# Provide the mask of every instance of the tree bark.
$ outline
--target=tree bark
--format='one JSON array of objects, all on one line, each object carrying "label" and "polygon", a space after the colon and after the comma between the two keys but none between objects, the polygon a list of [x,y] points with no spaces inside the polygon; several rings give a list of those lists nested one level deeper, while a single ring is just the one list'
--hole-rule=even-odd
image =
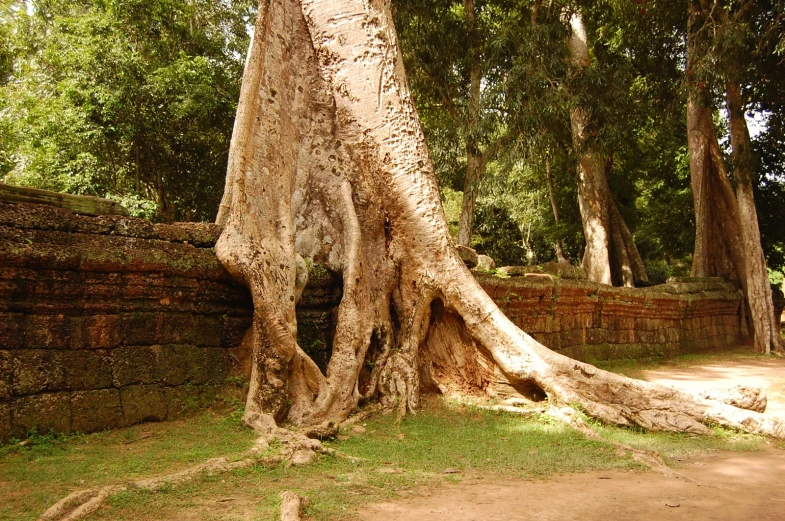
[{"label": "tree bark", "polygon": [[[261,432],[274,432],[276,421],[314,428],[343,420],[363,400],[375,398],[402,414],[417,407],[422,387],[449,388],[449,383],[464,380],[479,393],[490,388],[495,380],[534,400],[548,396],[552,405],[574,405],[603,421],[658,430],[708,432],[704,424],[716,423],[785,438],[784,422],[705,398],[609,373],[550,351],[517,328],[494,304],[459,258],[449,236],[431,161],[405,76],[387,1],[357,2],[353,0],[268,0],[262,4],[245,73],[232,143],[226,188],[218,220],[224,227],[215,252],[233,276],[249,286],[254,301],[251,383],[243,421]],[[297,345],[294,307],[306,270],[303,258],[311,259],[342,275],[343,285],[332,355],[324,374]]]},{"label": "tree bark", "polygon": [[747,299],[750,309],[754,332],[754,347],[758,352],[769,353],[780,349],[779,317],[775,317],[772,292],[768,279],[765,258],[762,248],[753,190],[754,163],[749,133],[744,113],[740,85],[732,81],[727,81],[727,103],[729,118],[732,151],[731,158],[736,185],[736,198],[738,202],[742,245],[745,258],[745,275],[747,282]]},{"label": "tree bark", "polygon": [[[590,115],[584,107],[576,106],[570,112],[573,145],[578,156],[578,197],[586,246],[582,264],[589,280],[604,284],[634,287],[635,282],[649,282],[642,261],[629,231],[614,202],[609,188],[605,163],[599,150],[590,141]],[[579,71],[590,67],[590,61],[585,28],[580,13],[574,13],[570,19],[572,33],[567,43],[574,68]]]},{"label": "tree bark", "polygon": [[712,119],[712,108],[706,83],[701,76],[695,77],[701,57],[700,29],[705,25],[707,16],[700,2],[691,2],[689,11],[688,42],[688,73],[693,80],[688,96],[688,133],[691,177],[696,213],[696,241],[691,275],[697,277],[722,276],[739,281],[745,296],[753,332],[753,346],[757,352],[768,353],[781,349],[778,322],[774,314],[773,301],[761,244],[752,183],[754,164],[750,140],[745,118],[740,85],[734,81],[726,80],[726,98],[729,117],[732,152],[731,159],[736,186],[734,190],[716,135]]},{"label": "tree bark", "polygon": [[471,247],[471,239],[473,228],[474,209],[480,181],[485,172],[486,160],[480,150],[477,136],[480,117],[480,103],[482,72],[482,66],[479,55],[475,0],[464,0],[464,14],[468,38],[468,59],[470,71],[467,130],[466,153],[466,165],[464,185],[457,237],[457,245]]}]

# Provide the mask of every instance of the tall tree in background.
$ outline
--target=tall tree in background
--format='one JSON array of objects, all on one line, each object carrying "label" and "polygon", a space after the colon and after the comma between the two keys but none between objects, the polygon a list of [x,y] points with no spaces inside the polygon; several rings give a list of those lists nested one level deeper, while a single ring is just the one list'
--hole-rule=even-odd
[{"label": "tall tree in background", "polygon": [[[578,158],[578,195],[586,244],[582,265],[591,281],[605,284],[632,287],[637,283],[647,283],[648,279],[642,260],[630,232],[613,199],[608,182],[608,160],[594,144],[593,138],[597,136],[586,108],[576,103],[570,114],[573,142]],[[586,32],[581,13],[575,12],[570,15],[569,21],[572,31],[568,41],[573,66],[579,74],[590,67],[591,63]]]},{"label": "tall tree in background", "polygon": [[509,115],[502,89],[505,57],[494,51],[492,39],[504,28],[516,25],[518,12],[514,2],[491,0],[427,0],[395,0],[397,26],[403,41],[404,58],[413,72],[412,79],[420,110],[424,118],[440,128],[429,135],[431,141],[440,142],[443,149],[452,151],[443,163],[452,172],[443,172],[443,178],[461,179],[462,198],[457,235],[457,244],[471,246],[476,200],[487,166],[511,139],[506,122]]},{"label": "tall tree in background", "polygon": [[5,181],[62,191],[112,197],[126,204],[133,213],[165,220],[213,220],[218,204],[242,70],[242,58],[247,48],[247,30],[255,11],[254,0],[104,0],[96,3],[73,0],[13,1],[14,67],[7,84],[2,89],[6,104],[0,115],[0,124],[6,129],[3,147],[8,155]]},{"label": "tall tree in background", "polygon": [[[772,297],[761,243],[753,191],[755,163],[744,113],[741,84],[745,76],[742,64],[736,62],[740,55],[727,52],[733,48],[743,53],[745,41],[730,44],[728,37],[738,40],[740,33],[752,29],[747,18],[753,16],[756,6],[753,1],[732,2],[726,7],[721,1],[691,0],[689,4],[687,74],[690,81],[687,117],[691,172],[696,215],[696,242],[691,275],[698,277],[723,276],[739,281],[749,306],[755,350],[767,353],[780,349],[779,322],[774,316]],[[719,145],[713,121],[714,107],[710,87],[714,78],[719,78],[718,90],[725,92],[730,126],[731,170],[727,168],[723,152]]]}]

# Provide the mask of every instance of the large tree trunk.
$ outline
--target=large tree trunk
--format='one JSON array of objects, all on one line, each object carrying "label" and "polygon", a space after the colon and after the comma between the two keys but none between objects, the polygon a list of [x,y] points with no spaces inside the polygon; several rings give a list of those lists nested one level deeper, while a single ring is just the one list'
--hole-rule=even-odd
[{"label": "large tree trunk", "polygon": [[752,187],[753,166],[750,141],[743,110],[739,83],[728,81],[726,85],[732,149],[731,158],[734,164],[735,192],[731,182],[722,151],[719,146],[712,118],[713,111],[706,83],[695,76],[701,56],[701,43],[698,36],[707,16],[698,1],[690,4],[688,34],[688,74],[694,78],[688,94],[687,120],[690,169],[696,216],[696,238],[691,275],[697,277],[722,276],[739,282],[745,295],[753,331],[753,345],[758,352],[767,353],[780,349],[778,328],[774,314],[772,297],[761,245]]},{"label": "large tree trunk", "polygon": [[[719,424],[785,437],[785,426],[781,421],[686,393],[608,373],[550,351],[512,324],[482,289],[459,258],[451,242],[426,144],[405,76],[387,2],[346,0],[267,0],[261,7],[244,79],[232,143],[226,189],[218,220],[224,227],[215,251],[232,275],[249,286],[254,304],[252,380],[244,417],[246,423],[265,433],[275,429],[273,419],[311,427],[344,419],[362,400],[378,397],[384,405],[403,411],[417,407],[422,386],[449,388],[450,381],[462,380],[479,392],[500,378],[520,393],[539,400],[547,395],[553,404],[571,404],[606,422],[670,431],[709,432],[705,424]],[[294,307],[307,270],[302,258],[311,259],[342,275],[343,289],[331,359],[324,374],[297,345]]]},{"label": "large tree trunk", "polygon": [[731,159],[736,185],[736,198],[738,202],[742,247],[745,258],[745,273],[747,292],[746,296],[750,309],[754,333],[754,347],[758,352],[769,353],[780,349],[779,317],[775,316],[772,293],[768,278],[764,253],[762,248],[753,189],[754,163],[749,133],[745,117],[740,86],[737,82],[727,81],[727,102],[732,150]]},{"label": "large tree trunk", "polygon": [[[608,183],[606,166],[601,153],[590,141],[590,115],[584,107],[576,106],[570,112],[573,145],[578,156],[578,196],[586,247],[582,264],[589,280],[604,284],[634,287],[635,282],[646,283],[648,279],[640,255],[629,231],[613,200]],[[574,13],[570,19],[572,33],[567,43],[574,68],[580,70],[588,68],[590,61],[585,28],[580,13]]]}]

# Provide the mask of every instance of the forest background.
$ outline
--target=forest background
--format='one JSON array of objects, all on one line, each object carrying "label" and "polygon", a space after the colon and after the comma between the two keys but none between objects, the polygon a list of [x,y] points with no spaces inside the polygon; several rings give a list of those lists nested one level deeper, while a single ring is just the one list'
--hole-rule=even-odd
[{"label": "forest background", "polygon": [[[699,72],[687,66],[687,2],[624,1],[570,2],[531,0],[393,0],[397,31],[416,101],[439,178],[445,210],[457,240],[491,256],[499,265],[540,263],[556,259],[557,243],[566,258],[578,265],[585,247],[578,201],[577,157],[587,146],[600,151],[613,200],[633,236],[651,283],[689,273],[696,235],[687,145],[687,91],[698,82],[711,93],[715,127],[723,150],[730,160],[729,134],[724,99],[725,78],[732,77],[741,84],[744,109],[753,138],[755,195],[762,243],[771,283],[782,287],[785,264],[785,64],[785,10],[781,2],[715,2],[717,19],[729,12],[723,23],[705,24],[705,47]],[[247,46],[256,8],[254,0],[4,0],[0,8],[0,181],[71,193],[107,197],[121,202],[134,215],[159,221],[214,220],[223,190],[229,146]],[[567,42],[572,33],[569,12],[582,14],[591,60],[587,67],[574,68]],[[588,114],[588,142],[576,147],[571,132],[571,114],[578,106]]]}]

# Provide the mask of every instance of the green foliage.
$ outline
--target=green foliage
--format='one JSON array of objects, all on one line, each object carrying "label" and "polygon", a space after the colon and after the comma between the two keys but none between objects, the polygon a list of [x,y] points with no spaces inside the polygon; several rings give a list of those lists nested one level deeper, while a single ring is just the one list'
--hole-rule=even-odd
[{"label": "green foliage", "polygon": [[487,254],[496,260],[498,265],[535,264],[555,260],[554,244],[561,238],[567,256],[577,263],[582,242],[582,236],[574,175],[565,162],[554,159],[552,164],[557,202],[559,206],[561,219],[559,223],[555,222],[549,198],[543,163],[533,163],[498,161],[489,167],[488,176],[478,199],[477,212],[473,245],[479,252]]},{"label": "green foliage", "polygon": [[25,454],[31,457],[39,455],[51,455],[55,449],[64,443],[69,440],[77,439],[79,435],[72,436],[68,436],[50,431],[46,433],[39,434],[36,428],[33,428],[23,441],[13,438],[4,444],[0,444],[0,457],[15,453]]},{"label": "green foliage", "polygon": [[252,0],[217,2],[209,0],[108,0],[97,2],[39,0],[25,3],[13,1],[14,69],[7,84],[1,91],[6,107],[0,114],[5,162],[0,161],[4,181],[67,192],[106,196],[128,205],[133,214],[167,220],[212,220],[222,192],[228,150],[247,41],[247,28],[254,15]]},{"label": "green foliage", "polygon": [[785,281],[785,275],[780,271],[776,271],[768,268],[768,273],[769,283],[773,286],[780,288],[782,288]]},{"label": "green foliage", "polygon": [[[577,194],[576,162],[570,128],[570,110],[579,105],[590,114],[590,143],[606,158],[610,186],[617,204],[647,261],[681,265],[692,254],[694,230],[684,123],[686,98],[681,87],[684,60],[683,27],[687,16],[685,7],[640,6],[609,0],[571,5],[560,3],[486,1],[477,3],[483,38],[473,42],[466,33],[462,3],[435,0],[415,3],[399,0],[396,21],[419,112],[445,194],[444,201],[451,204],[464,182],[466,146],[474,136],[482,149],[500,145],[490,161],[479,189],[473,244],[479,251],[490,254],[503,264],[550,261],[555,258],[553,244],[560,239],[567,255],[575,264],[581,260],[583,241]],[[580,8],[587,26],[592,65],[583,71],[573,69],[565,42],[569,32],[564,10]],[[468,125],[470,53],[482,56],[481,118],[475,130]],[[551,164],[559,222],[555,222],[548,195],[545,171],[546,160]]]}]

